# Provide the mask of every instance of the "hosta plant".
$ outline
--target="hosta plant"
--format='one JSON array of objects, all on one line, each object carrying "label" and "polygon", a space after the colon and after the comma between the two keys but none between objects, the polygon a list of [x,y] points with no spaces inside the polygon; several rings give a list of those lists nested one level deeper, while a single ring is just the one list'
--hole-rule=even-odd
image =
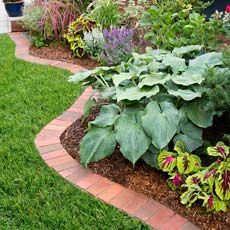
[{"label": "hosta plant", "polygon": [[168,173],[170,176],[169,180],[169,184],[176,188],[180,187],[185,181],[187,175],[191,175],[191,174],[200,170],[201,166],[201,162],[200,158],[196,155],[191,154],[185,151],[185,148],[183,142],[179,141],[177,141],[174,148],[175,152],[170,152],[165,150],[161,151],[158,157],[158,163],[161,170]]},{"label": "hosta plant", "polygon": [[84,32],[91,32],[93,28],[97,25],[95,21],[88,17],[83,15],[82,15],[79,17],[73,22],[69,25],[68,31],[64,36],[70,45],[70,48],[77,57],[82,57],[85,53],[85,49]]},{"label": "hosta plant", "polygon": [[222,142],[218,142],[215,147],[208,147],[207,151],[209,156],[216,158],[216,161],[209,166],[198,172],[194,174],[189,176],[186,180],[186,182],[183,186],[185,189],[181,196],[181,203],[186,205],[190,207],[198,200],[202,201],[203,206],[209,211],[226,211],[230,203],[230,167],[229,146],[227,146]]},{"label": "hosta plant", "polygon": [[[171,52],[163,50],[157,50],[147,49],[146,54],[141,54],[133,53],[130,60],[117,66],[107,67],[99,67],[93,70],[84,71],[76,74],[70,77],[71,82],[80,82],[86,85],[91,85],[99,90],[102,97],[108,101],[108,105],[102,107],[99,115],[94,121],[90,123],[88,131],[81,144],[81,161],[85,165],[92,161],[97,161],[111,154],[118,142],[122,154],[134,164],[138,159],[142,158],[149,164],[156,167],[157,157],[159,152],[178,140],[182,140],[185,145],[185,151],[192,152],[203,144],[202,135],[202,128],[206,128],[212,125],[212,121],[215,111],[211,110],[209,111],[205,110],[206,99],[202,97],[201,85],[204,79],[203,76],[207,68],[217,68],[221,69],[223,65],[221,53],[213,52],[204,54],[200,54],[202,46],[191,46],[176,48]],[[193,56],[190,60],[186,57]]]}]

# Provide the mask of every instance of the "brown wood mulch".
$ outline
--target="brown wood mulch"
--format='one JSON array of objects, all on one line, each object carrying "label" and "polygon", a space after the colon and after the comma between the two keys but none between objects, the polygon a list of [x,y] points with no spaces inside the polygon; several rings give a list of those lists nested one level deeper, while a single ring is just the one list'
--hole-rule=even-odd
[{"label": "brown wood mulch", "polygon": [[39,48],[32,46],[30,46],[29,53],[30,55],[41,58],[53,60],[61,61],[74,64],[79,65],[87,69],[93,69],[99,65],[97,62],[86,57],[78,58],[73,56],[72,53],[67,45],[60,43],[52,43],[47,46]]},{"label": "brown wood mulch", "polygon": [[[99,174],[111,180],[135,191],[144,194],[149,197],[154,199],[167,206],[193,223],[203,229],[207,229],[230,230],[230,211],[225,213],[221,212],[217,213],[206,213],[206,211],[198,205],[188,209],[180,203],[179,195],[174,191],[170,190],[166,182],[166,175],[150,167],[141,160],[134,166],[122,156],[119,150],[119,146],[118,145],[113,154],[107,158],[95,163],[90,163],[88,167],[95,173]],[[80,162],[79,155],[79,145],[86,132],[89,121],[94,120],[99,110],[99,105],[92,112],[90,116],[83,122],[80,118],[64,131],[60,138],[62,144],[69,154],[79,162]]]}]

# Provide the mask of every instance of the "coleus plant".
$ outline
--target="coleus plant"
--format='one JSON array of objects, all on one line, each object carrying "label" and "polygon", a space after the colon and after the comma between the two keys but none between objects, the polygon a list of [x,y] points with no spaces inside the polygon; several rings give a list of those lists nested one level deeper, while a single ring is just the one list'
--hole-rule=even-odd
[{"label": "coleus plant", "polygon": [[[81,157],[81,162],[86,166],[90,162],[99,160],[113,153],[116,144],[120,145],[121,153],[134,164],[138,159],[142,158],[150,165],[156,167],[158,153],[162,150],[167,148],[170,143],[179,140],[184,142],[186,151],[191,152],[202,145],[202,128],[206,128],[212,125],[212,121],[215,111],[205,111],[206,100],[202,97],[201,84],[203,80],[203,75],[207,68],[223,68],[222,53],[212,52],[199,55],[202,50],[201,45],[189,46],[176,48],[171,52],[163,50],[153,50],[149,47],[144,54],[133,53],[130,60],[117,66],[107,67],[99,67],[93,70],[89,70],[78,73],[70,77],[70,82],[81,83],[84,85],[91,85],[100,91],[102,97],[106,98],[109,104],[102,107],[99,115],[94,121],[89,124],[88,132],[81,143],[80,153]],[[194,58],[188,59],[189,56]]]},{"label": "coleus plant", "polygon": [[91,32],[93,28],[95,28],[97,25],[95,21],[88,17],[83,15],[82,15],[79,17],[69,25],[68,30],[68,31],[65,35],[64,33],[64,38],[67,40],[70,45],[70,48],[77,57],[81,57],[84,56],[85,52],[85,45],[84,36],[84,32]]},{"label": "coleus plant", "polygon": [[167,172],[170,175],[169,182],[170,187],[175,188],[175,189],[180,188],[181,185],[185,183],[185,180],[188,175],[190,175],[195,172],[199,171],[201,168],[201,162],[200,158],[196,155],[191,154],[185,151],[185,147],[182,141],[177,141],[175,145],[174,150],[177,152],[170,152],[165,150],[161,151],[158,157],[158,161],[159,167],[163,172]]},{"label": "coleus plant", "polygon": [[230,203],[230,167],[229,146],[227,146],[222,142],[218,142],[215,147],[208,147],[207,150],[209,156],[216,157],[216,161],[209,166],[204,168],[196,173],[190,176],[186,179],[186,183],[182,186],[186,189],[181,196],[181,203],[186,205],[190,207],[198,200],[203,201],[203,206],[209,211],[226,211],[227,207]]}]

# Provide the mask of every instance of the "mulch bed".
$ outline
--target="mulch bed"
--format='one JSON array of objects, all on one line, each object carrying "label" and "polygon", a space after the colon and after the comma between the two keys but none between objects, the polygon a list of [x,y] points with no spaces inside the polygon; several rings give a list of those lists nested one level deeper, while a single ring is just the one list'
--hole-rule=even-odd
[{"label": "mulch bed", "polygon": [[[107,158],[95,163],[90,163],[88,167],[95,173],[99,174],[111,180],[135,191],[143,194],[156,200],[175,211],[177,213],[183,216],[202,229],[207,229],[230,230],[230,211],[223,213],[224,212],[216,213],[208,213],[198,205],[188,209],[180,203],[179,196],[175,191],[170,190],[166,182],[166,176],[165,174],[150,167],[141,160],[133,167],[131,163],[124,158],[121,154],[118,145],[113,154]],[[86,132],[88,126],[88,122],[95,119],[99,112],[99,104],[92,112],[90,116],[83,122],[80,118],[65,130],[60,139],[62,144],[69,154],[79,162],[79,145]]]},{"label": "mulch bed", "polygon": [[86,57],[79,58],[75,57],[73,57],[72,53],[67,45],[60,43],[52,43],[47,46],[39,48],[32,46],[31,46],[29,51],[30,55],[38,57],[52,60],[56,60],[66,62],[71,63],[82,66],[83,67],[87,69],[93,69],[99,65],[97,62]]}]

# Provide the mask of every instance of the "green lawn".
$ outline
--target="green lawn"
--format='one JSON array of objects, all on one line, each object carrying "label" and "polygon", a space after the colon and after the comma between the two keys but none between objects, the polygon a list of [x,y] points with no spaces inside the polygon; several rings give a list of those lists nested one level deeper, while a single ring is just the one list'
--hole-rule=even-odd
[{"label": "green lawn", "polygon": [[67,108],[73,102],[80,91],[80,86],[73,85],[68,83],[67,79],[70,73],[64,70],[30,63],[16,59],[14,55],[14,44],[7,36],[0,36],[0,230],[11,229],[34,229],[38,230],[43,229],[73,229],[77,230],[82,229],[87,229],[91,230],[98,229],[106,229],[110,230],[115,229],[149,229],[144,225],[138,221],[125,215],[117,210],[96,200],[87,194],[82,192],[66,182],[47,166],[40,157],[34,145],[34,140],[35,136],[41,129],[46,124]]}]

